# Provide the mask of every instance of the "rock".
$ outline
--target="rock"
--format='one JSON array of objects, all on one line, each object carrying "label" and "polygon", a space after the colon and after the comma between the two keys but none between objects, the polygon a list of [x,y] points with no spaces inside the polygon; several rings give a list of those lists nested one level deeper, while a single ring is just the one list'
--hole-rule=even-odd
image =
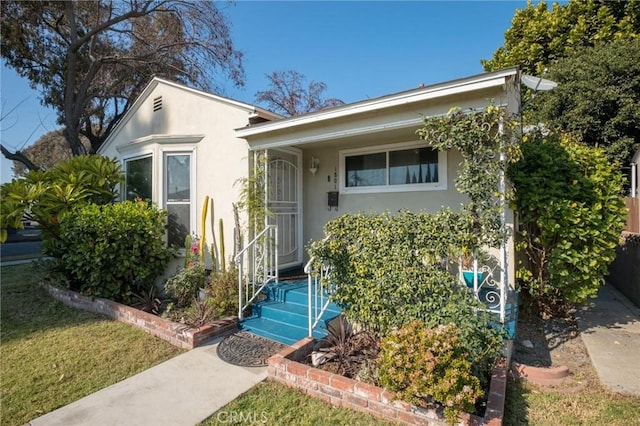
[{"label": "rock", "polygon": [[526,347],[527,348],[532,349],[534,348],[534,344],[529,340],[525,340],[521,342],[522,346]]},{"label": "rock", "polygon": [[334,358],[335,354],[334,353],[330,353],[319,351],[315,351],[311,353],[311,358],[312,364],[315,368],[322,364]]}]

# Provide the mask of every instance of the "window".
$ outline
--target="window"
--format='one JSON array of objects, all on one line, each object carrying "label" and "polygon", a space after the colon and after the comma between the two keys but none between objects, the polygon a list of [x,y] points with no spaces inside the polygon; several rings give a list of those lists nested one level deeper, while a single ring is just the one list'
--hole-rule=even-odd
[{"label": "window", "polygon": [[446,153],[438,151],[422,143],[408,143],[410,144],[390,145],[372,148],[340,151],[342,173],[341,178],[341,191],[347,193],[374,192],[409,191],[446,189]]},{"label": "window", "polygon": [[368,154],[349,156],[345,158],[346,186],[350,187],[369,186],[377,186],[386,184],[386,153],[378,153],[374,154]]},{"label": "window", "polygon": [[185,237],[190,233],[191,227],[191,155],[182,153],[171,154],[165,154],[165,207],[168,213],[169,219],[169,230],[168,241],[169,245],[176,244],[180,246],[184,245]]},{"label": "window", "polygon": [[438,154],[436,150],[426,147],[406,150],[394,151],[389,151],[389,185],[433,183],[438,183]]},{"label": "window", "polygon": [[153,160],[152,156],[147,156],[147,157],[125,160],[125,188],[124,192],[126,200],[142,199],[152,201],[152,166]]}]

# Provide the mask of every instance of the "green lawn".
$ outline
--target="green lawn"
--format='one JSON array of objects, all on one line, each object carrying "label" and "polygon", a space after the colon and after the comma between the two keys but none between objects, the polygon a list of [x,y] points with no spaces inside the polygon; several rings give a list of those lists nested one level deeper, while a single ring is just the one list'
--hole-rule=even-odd
[{"label": "green lawn", "polygon": [[284,426],[338,425],[353,426],[359,425],[366,426],[384,426],[393,424],[362,413],[342,408],[336,408],[318,399],[312,398],[301,391],[273,381],[266,381],[259,384],[222,408],[200,424],[205,426],[216,425],[235,425],[262,424]]},{"label": "green lawn", "polygon": [[564,394],[542,389],[530,384],[517,382],[512,380],[508,383],[504,422],[504,426],[527,425],[539,425],[543,426],[554,425],[594,425],[623,426],[640,425],[640,399],[616,394],[609,392],[596,382],[598,378],[591,378],[585,389],[575,393]]},{"label": "green lawn", "polygon": [[21,425],[32,419],[142,371],[175,356],[183,351],[132,326],[114,321],[104,317],[68,307],[50,297],[38,284],[39,276],[31,264],[0,267],[1,288],[0,345],[1,364],[0,369],[1,425]]}]

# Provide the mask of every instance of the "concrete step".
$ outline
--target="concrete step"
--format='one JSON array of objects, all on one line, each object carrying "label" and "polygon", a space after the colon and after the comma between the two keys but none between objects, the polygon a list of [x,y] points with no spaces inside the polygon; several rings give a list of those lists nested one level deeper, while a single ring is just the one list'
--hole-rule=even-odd
[{"label": "concrete step", "polygon": [[[253,317],[243,320],[241,325],[243,329],[278,342],[290,345],[307,336],[308,332],[308,286],[306,280],[291,282],[280,282],[269,285],[265,290],[268,299],[256,304],[253,309]],[[334,304],[330,304],[324,314],[323,319],[314,330],[314,337],[319,338],[326,336],[326,322],[340,314],[340,308]]]},{"label": "concrete step", "polygon": [[[296,326],[265,318],[256,317],[244,320],[241,324],[242,329],[272,340],[288,345],[290,345],[306,337],[308,333],[306,328]],[[326,334],[318,330],[314,330],[314,337],[318,339],[323,338]]]}]

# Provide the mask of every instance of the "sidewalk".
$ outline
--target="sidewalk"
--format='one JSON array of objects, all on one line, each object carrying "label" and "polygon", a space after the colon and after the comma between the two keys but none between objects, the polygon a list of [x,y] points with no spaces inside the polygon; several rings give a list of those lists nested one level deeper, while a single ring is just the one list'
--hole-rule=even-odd
[{"label": "sidewalk", "polygon": [[580,332],[592,362],[603,385],[613,391],[624,394],[640,396],[640,309],[608,283],[599,289],[598,297],[579,309],[576,315]]},{"label": "sidewalk", "polygon": [[27,425],[36,426],[109,426],[116,425],[139,426],[193,426],[205,419],[232,400],[266,378],[266,367],[254,368],[246,368],[230,365],[219,359],[216,353],[217,345],[221,339],[216,340],[178,356],[141,373],[33,420]]}]

